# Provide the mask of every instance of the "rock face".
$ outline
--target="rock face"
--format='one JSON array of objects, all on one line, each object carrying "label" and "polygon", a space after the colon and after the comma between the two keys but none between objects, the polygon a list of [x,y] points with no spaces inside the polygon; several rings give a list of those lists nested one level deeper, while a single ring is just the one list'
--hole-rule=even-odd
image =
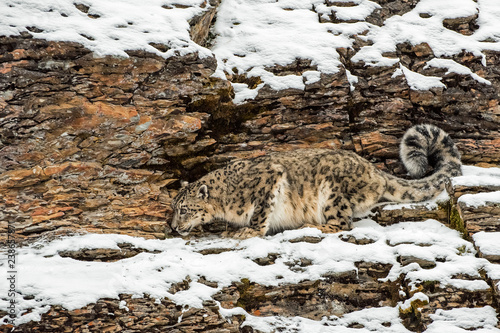
[{"label": "rock face", "polygon": [[[125,59],[97,58],[78,45],[19,38],[2,38],[1,114],[1,164],[2,221],[15,220],[21,238],[47,231],[84,228],[95,231],[125,232],[152,237],[160,237],[164,234],[165,218],[170,198],[168,191],[161,191],[186,171],[185,164],[195,168],[202,160],[193,156],[209,150],[216,142],[211,136],[201,134],[212,116],[205,109],[192,107],[199,100],[210,100],[219,105],[230,102],[231,89],[228,82],[209,78],[216,66],[214,58],[199,59],[196,55],[166,60],[146,54],[137,54]],[[192,156],[191,162],[187,161],[186,155]]]},{"label": "rock face", "polygon": [[[0,241],[5,242],[9,222],[15,224],[15,235],[18,243],[77,232],[118,233],[151,238],[162,238],[170,234],[171,202],[179,186],[179,179],[191,181],[235,158],[249,158],[269,152],[314,147],[349,149],[372,161],[384,170],[403,176],[404,172],[398,160],[398,142],[407,128],[416,123],[432,123],[446,130],[457,143],[465,164],[492,166],[500,164],[500,104],[500,53],[491,51],[483,59],[470,53],[453,56],[453,60],[472,69],[491,84],[482,84],[470,77],[423,65],[435,56],[427,44],[400,44],[395,52],[404,66],[415,72],[441,78],[446,87],[423,91],[411,89],[404,76],[394,76],[397,65],[373,67],[350,60],[365,43],[362,39],[350,49],[338,49],[343,67],[337,74],[321,74],[320,80],[302,90],[290,89],[276,91],[265,85],[254,99],[238,105],[233,103],[234,92],[230,82],[257,86],[260,78],[227,73],[227,80],[212,76],[217,68],[217,59],[193,54],[164,58],[142,51],[129,51],[129,58],[99,57],[79,44],[36,39],[26,33],[19,36],[0,37]],[[221,320],[208,303],[204,309],[185,311],[182,325],[175,324],[181,310],[167,300],[159,304],[146,298],[132,301],[132,313],[119,310],[119,300],[103,300],[79,310],[69,311],[55,307],[38,323],[29,323],[25,329],[36,331],[58,331],[70,323],[82,331],[135,331],[148,330],[238,332],[240,322]],[[264,287],[243,282],[221,293],[221,302],[241,302],[245,310],[263,315],[281,313],[285,306],[299,311],[313,307],[329,295],[343,293],[346,299],[328,305],[332,314],[335,306],[350,310],[393,302],[393,287],[376,281],[386,271],[385,267],[364,267],[361,262],[358,277],[334,277],[334,288],[325,280],[277,288],[271,299]],[[413,213],[415,219],[431,217],[453,225],[453,213],[459,214],[463,231],[469,226],[469,232],[498,231],[498,206],[475,208],[458,202],[459,195],[471,191],[455,186],[453,206],[433,212],[381,213],[379,223],[390,223],[409,218]],[[382,6],[366,20],[380,26],[389,16],[402,14],[415,7],[416,1],[376,1]],[[215,13],[215,8],[191,21],[192,40],[209,46],[209,32]],[[474,31],[476,16],[444,21],[447,28],[468,36]],[[308,60],[297,59],[293,64],[272,68],[275,73],[301,73],[314,67]],[[489,292],[466,304],[459,300],[448,300],[466,306],[498,304],[498,294]],[[422,287],[447,299],[457,292],[427,285]],[[100,325],[109,312],[120,319],[107,326]],[[353,91],[346,70],[360,78]],[[320,307],[309,315],[317,320],[322,314]],[[158,312],[172,313],[171,317],[155,317]],[[408,326],[418,330],[422,328],[409,320]],[[357,284],[355,289],[345,284]],[[319,290],[322,296],[312,295]]]},{"label": "rock face", "polygon": [[[455,74],[444,75],[443,80],[461,82],[455,87],[433,92],[411,90],[400,77],[390,78],[391,68],[350,67],[360,78],[357,88],[351,93],[345,72],[322,76],[320,81],[303,91],[272,91],[263,87],[255,100],[239,105],[231,103],[232,89],[228,81],[211,77],[216,67],[215,58],[200,58],[195,54],[165,60],[150,54],[133,52],[129,58],[97,58],[77,44],[38,40],[26,37],[1,37],[2,56],[0,86],[1,124],[0,179],[2,226],[5,231],[7,220],[15,220],[19,237],[23,239],[49,231],[79,230],[126,233],[148,237],[160,237],[165,231],[165,215],[169,214],[169,203],[179,185],[177,179],[193,180],[234,158],[245,158],[264,154],[268,151],[288,150],[300,147],[328,147],[354,150],[387,171],[402,174],[403,170],[398,160],[397,144],[405,129],[415,123],[428,122],[436,124],[449,132],[457,143],[466,164],[494,165],[499,162],[498,78],[492,68],[498,67],[498,54],[488,55],[485,77],[493,83],[489,87]],[[474,56],[464,55],[456,61],[479,62]],[[278,70],[295,70],[308,64],[295,64]],[[415,58],[416,47],[400,46]]]},{"label": "rock face", "polygon": [[[48,321],[34,322],[25,325],[24,330],[32,332],[174,332],[228,332],[239,332],[239,323],[238,319],[231,323],[220,317],[214,307],[207,303],[207,308],[184,310],[166,299],[160,303],[150,298],[133,299],[130,295],[122,295],[121,299],[103,299],[96,303],[80,309],[69,311],[60,307],[54,307],[47,315]],[[128,303],[126,310],[120,303],[124,301]],[[183,321],[178,323],[178,318],[182,316]]]}]

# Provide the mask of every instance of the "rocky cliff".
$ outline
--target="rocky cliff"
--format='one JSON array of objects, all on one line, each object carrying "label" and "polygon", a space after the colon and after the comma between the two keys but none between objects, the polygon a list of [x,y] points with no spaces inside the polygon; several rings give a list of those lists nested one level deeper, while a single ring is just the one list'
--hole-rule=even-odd
[{"label": "rocky cliff", "polygon": [[[393,63],[374,66],[359,58],[359,52],[375,44],[366,30],[350,34],[351,46],[336,48],[339,70],[321,72],[316,61],[302,58],[265,68],[276,77],[305,77],[307,72],[318,73],[315,80],[303,80],[303,88],[289,87],[280,90],[263,76],[240,71],[221,70],[221,58],[216,54],[195,52],[179,53],[166,57],[147,50],[127,50],[126,55],[103,55],[81,43],[41,39],[37,27],[27,27],[23,33],[0,36],[0,241],[5,242],[9,225],[14,224],[16,241],[19,245],[76,233],[116,233],[147,238],[173,237],[169,225],[171,214],[170,203],[180,185],[179,180],[191,181],[235,158],[246,158],[277,151],[308,147],[326,147],[352,150],[390,173],[405,175],[398,158],[398,141],[406,129],[416,123],[433,123],[446,130],[458,144],[464,164],[488,167],[500,164],[500,53],[494,46],[479,53],[465,50],[446,55],[445,59],[470,71],[454,71],[442,66],[427,66],[434,59],[444,59],[430,43],[397,43],[394,51],[383,53]],[[215,299],[224,304],[238,305],[251,313],[293,316],[315,309],[308,317],[317,320],[323,315],[345,313],[396,302],[398,288],[408,288],[403,280],[384,283],[377,280],[390,272],[387,265],[357,262],[357,273],[281,286],[271,290],[277,296],[269,297],[269,288],[244,279],[223,290]],[[235,316],[232,322],[221,317],[214,302],[185,311],[168,299],[157,302],[147,297],[137,299],[123,294],[120,299],[102,299],[81,309],[69,311],[55,305],[40,321],[18,326],[17,331],[62,331],[71,325],[81,331],[153,331],[166,329],[182,331],[237,331],[243,318]],[[433,212],[403,209],[382,212],[376,217],[382,225],[402,220],[420,220],[431,217],[458,228],[461,232],[500,231],[497,204],[479,208],[459,203],[460,195],[497,190],[494,184],[481,189],[458,185],[450,189],[453,203]],[[492,278],[483,276],[492,289],[470,293],[425,282],[419,289],[435,296],[426,309],[497,305],[498,298]],[[218,47],[215,25],[221,21],[216,12],[219,1],[200,4],[201,12],[188,19],[190,39],[207,50]],[[415,9],[419,1],[377,1],[375,7],[363,21],[374,27],[383,27],[391,17],[401,16]],[[312,6],[319,24],[356,24],[332,10],[325,16],[325,8],[355,7],[361,3],[324,1],[323,6]],[[477,15],[445,18],[441,25],[459,36],[472,36],[479,27]],[[119,252],[80,252],[67,255],[80,260],[116,260],[139,253],[125,245]],[[406,327],[413,330],[424,330],[431,317],[416,313],[413,306],[404,318]],[[437,78],[442,84],[426,89],[416,87],[414,75]],[[255,93],[252,99],[235,100],[241,85]],[[337,313],[325,300],[343,294]],[[134,304],[132,316],[118,306],[123,298]],[[92,6],[75,4],[78,10],[93,19]],[[299,309],[284,310],[290,300],[302,305]],[[169,46],[152,43],[156,50],[167,53]],[[218,233],[227,226],[219,225],[205,232]],[[182,313],[182,324],[176,322]]]}]

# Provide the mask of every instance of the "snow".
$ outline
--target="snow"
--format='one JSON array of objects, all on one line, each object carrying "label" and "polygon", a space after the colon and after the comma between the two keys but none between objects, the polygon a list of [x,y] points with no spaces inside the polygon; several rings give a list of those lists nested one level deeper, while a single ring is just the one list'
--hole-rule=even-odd
[{"label": "snow", "polygon": [[439,77],[426,76],[412,71],[402,65],[400,65],[401,70],[404,75],[409,86],[413,90],[428,90],[432,88],[446,88],[446,86],[441,82],[441,78]]},{"label": "snow", "polygon": [[[399,316],[399,312],[397,308],[385,307],[374,308],[357,311],[347,314],[341,318],[335,316],[325,317],[319,321],[298,317],[289,318],[272,316],[270,317],[257,317],[245,313],[246,319],[243,325],[252,327],[263,332],[282,332],[286,333],[299,332],[344,333],[350,332],[355,333],[382,332],[387,333],[411,333],[403,325]],[[350,328],[349,325],[360,324],[365,328]],[[227,315],[234,313],[230,310]]]},{"label": "snow", "polygon": [[[197,52],[202,56],[212,56],[211,52],[195,43],[190,38],[188,20],[207,9],[200,8],[204,0],[151,0],[138,2],[134,0],[111,0],[107,1],[91,0],[74,1],[70,0],[2,0],[0,4],[0,35],[17,35],[24,31],[30,32],[34,37],[55,41],[70,41],[80,43],[100,56],[109,55],[128,57],[126,50],[145,50],[166,57],[181,55]],[[151,43],[163,44],[171,48],[164,53],[151,45]],[[88,7],[88,14],[76,7],[80,4]],[[39,30],[28,31],[26,27],[33,27]]]},{"label": "snow", "polygon": [[[500,204],[500,191],[495,191],[493,192],[486,192],[474,194],[465,194],[461,196],[458,200],[459,203],[462,203],[469,207],[473,207],[478,208],[476,207],[487,206],[493,204],[497,205]],[[500,221],[500,216],[499,219]]]},{"label": "snow", "polygon": [[[475,245],[480,252],[483,256],[491,258],[491,257],[496,258],[497,263],[500,258],[500,244],[498,241],[500,236],[500,232],[486,232],[483,231],[476,233],[472,236]],[[488,277],[493,280],[497,284],[497,288],[500,288],[500,264],[490,263],[483,268],[486,272]]]},{"label": "snow", "polygon": [[500,168],[484,168],[472,166],[462,166],[462,176],[452,178],[452,186],[500,186]]},{"label": "snow", "polygon": [[[402,15],[395,15],[386,20],[382,27],[373,27],[366,36],[367,40],[374,41],[373,45],[363,47],[353,58],[353,61],[363,61],[375,66],[386,66],[395,60],[383,56],[383,52],[395,52],[397,44],[407,42],[413,45],[424,43],[428,44],[437,58],[450,57],[459,53],[463,50],[470,52],[478,56],[483,56],[482,51],[488,49],[499,50],[500,46],[498,35],[500,28],[495,22],[500,10],[500,4],[492,0],[478,0],[476,4],[473,0],[442,0],[438,2],[431,0],[422,0],[410,11]],[[465,36],[443,26],[443,19],[466,17],[474,15],[477,14],[480,28],[470,36]],[[419,14],[426,14],[431,17],[423,17]],[[494,42],[485,42],[489,37]]]},{"label": "snow", "polygon": [[128,309],[127,304],[125,300],[121,300],[123,301],[120,301],[119,305],[119,309],[125,309],[128,313],[129,309],[129,307]]},{"label": "snow", "polygon": [[475,332],[485,333],[486,332],[499,332],[499,329],[494,328],[497,323],[496,312],[492,307],[488,306],[481,308],[457,308],[449,310],[438,309],[435,314],[431,314],[430,316],[433,321],[425,332],[430,333],[450,332],[454,333],[464,332],[462,333],[470,332],[471,329],[480,328],[473,331]]},{"label": "snow", "polygon": [[[410,11],[402,15],[393,15],[380,26],[365,22],[366,18],[381,7],[376,2],[367,0],[339,1],[331,3],[320,0],[223,0],[217,10],[217,17],[212,32],[216,37],[210,50],[191,41],[189,32],[191,19],[210,9],[209,3],[202,0],[152,0],[145,2],[130,0],[84,0],[75,2],[71,0],[5,0],[0,2],[0,35],[16,35],[28,31],[35,37],[49,40],[79,42],[99,56],[108,55],[127,57],[127,50],[137,49],[149,51],[164,57],[197,53],[202,57],[215,56],[219,65],[214,76],[222,78],[232,74],[244,74],[248,77],[259,76],[262,83],[251,90],[246,83],[233,83],[236,104],[255,98],[261,88],[267,85],[275,90],[292,89],[302,90],[319,80],[321,74],[334,74],[344,70],[353,91],[358,79],[343,67],[337,48],[352,48],[356,36],[370,43],[362,48],[351,58],[352,62],[362,62],[368,66],[397,66],[394,76],[404,75],[411,89],[422,90],[433,88],[446,88],[440,78],[422,75],[403,66],[398,58],[387,57],[386,53],[395,52],[397,44],[406,43],[414,45],[427,43],[436,58],[429,60],[425,67],[445,68],[447,72],[468,75],[481,84],[491,83],[450,58],[465,51],[481,57],[486,67],[484,50],[500,51],[500,2],[493,0],[430,0],[422,0]],[[444,19],[465,17],[476,15],[478,28],[470,37],[446,28],[443,24]],[[269,69],[276,65],[288,66],[298,60],[310,62],[310,67],[302,73],[279,75]],[[168,48],[155,48],[156,43]],[[341,2],[350,3],[344,7]],[[331,22],[332,16],[336,23]]]},{"label": "snow", "polygon": [[348,81],[350,84],[350,91],[354,91],[355,89],[355,87],[358,82],[358,77],[354,75],[348,70],[346,68],[346,73]]},{"label": "snow", "polygon": [[[306,85],[318,81],[320,73],[331,74],[337,73],[341,65],[336,48],[350,47],[354,41],[348,35],[355,33],[360,33],[368,28],[367,23],[360,23],[339,25],[328,23],[319,24],[317,13],[312,10],[313,6],[325,14],[328,10],[322,1],[315,0],[299,1],[281,1],[261,0],[257,1],[235,0],[227,0],[222,2],[218,10],[217,19],[214,30],[218,36],[212,49],[219,62],[219,76],[225,77],[224,72],[232,74],[245,74],[249,77],[259,76],[263,82],[275,90],[292,89],[304,89]],[[287,65],[302,59],[309,59],[314,70],[309,70],[301,75],[292,74],[286,75],[277,75],[268,69],[276,65]],[[350,10],[346,7],[343,15],[353,15],[362,19],[379,5],[366,0],[361,0],[359,5]],[[235,101],[240,102],[246,99],[251,92],[247,91],[243,95],[237,95]],[[254,88],[254,95],[264,85]]]},{"label": "snow", "polygon": [[500,245],[499,241],[500,237],[500,232],[486,232],[483,231],[476,233],[472,236],[475,244],[480,250],[482,254],[487,255],[495,255],[500,256]]},{"label": "snow", "polygon": [[424,68],[425,69],[429,67],[444,68],[448,71],[444,74],[455,73],[465,75],[470,75],[474,79],[483,84],[491,85],[490,81],[485,79],[474,73],[467,67],[459,64],[451,59],[441,59],[436,58],[429,60]]},{"label": "snow", "polygon": [[412,297],[408,299],[403,302],[399,302],[399,308],[403,311],[410,309],[412,307],[412,303],[416,301],[420,301],[422,305],[423,304],[428,304],[429,302],[429,297],[423,293],[421,292],[416,292]]},{"label": "snow", "polygon": [[487,276],[493,280],[496,280],[497,288],[499,288],[500,290],[500,264],[490,264],[485,267],[485,271],[487,272]]},{"label": "snow", "polygon": [[[357,271],[355,263],[360,261],[387,264],[391,264],[392,268],[385,280],[395,281],[401,273],[406,273],[410,286],[428,280],[440,282],[442,286],[451,286],[468,290],[481,290],[489,288],[483,280],[459,280],[452,277],[459,273],[480,277],[479,272],[487,264],[486,260],[474,257],[475,251],[472,244],[462,239],[459,233],[434,220],[422,222],[409,222],[383,227],[367,219],[356,223],[354,230],[337,234],[322,234],[319,230],[311,228],[293,230],[262,238],[253,238],[242,241],[215,237],[187,240],[178,239],[150,240],[122,235],[91,234],[68,237],[48,242],[40,242],[18,249],[18,302],[19,316],[16,320],[16,325],[37,319],[53,305],[58,304],[68,309],[78,309],[103,297],[118,298],[120,294],[132,294],[135,298],[148,294],[157,299],[167,298],[179,305],[198,308],[224,287],[245,278],[262,285],[269,286],[321,279],[329,275]],[[118,249],[120,243],[127,243],[147,251],[130,258],[112,262],[87,262],[59,256],[60,251],[74,251],[82,249]],[[301,318],[283,318],[279,320],[247,317],[250,325],[274,325],[280,321],[288,323],[293,322],[304,327],[316,327],[319,323]],[[436,267],[423,269],[415,262],[402,267],[397,258],[409,255],[436,263]],[[357,239],[369,238],[374,242],[364,245],[357,245],[343,241],[342,236],[351,236]],[[265,257],[273,253],[277,258],[274,264],[263,266],[254,263],[254,259]],[[188,289],[175,293],[167,292],[173,284],[186,281],[190,280]],[[295,242],[289,241],[305,236],[321,238],[319,243]],[[340,327],[351,318],[347,314],[343,319],[328,320],[325,324]],[[217,287],[210,287],[198,281],[201,277],[217,283]],[[224,249],[213,254],[202,255],[200,251],[209,249]],[[297,266],[301,259],[308,259],[312,264],[304,267]],[[8,299],[0,298],[0,309],[7,309]],[[0,278],[0,289],[6,290],[8,281]],[[241,310],[221,309],[223,314]],[[6,263],[2,260],[0,270],[6,271]],[[28,309],[32,310],[30,314],[23,315]],[[27,300],[21,296],[34,296]],[[119,305],[126,309],[126,302]]]},{"label": "snow", "polygon": [[[488,186],[496,188],[500,186],[500,168],[483,168],[471,166],[462,166],[463,175],[452,179],[452,184],[455,186]],[[500,205],[500,191],[492,191],[490,192],[486,192],[471,194],[465,194],[458,198],[458,202],[469,207],[478,207],[490,205]]]},{"label": "snow", "polygon": [[[400,64],[400,70],[395,71],[393,77],[403,74],[405,77],[408,84],[412,90],[428,90],[434,88],[446,88],[446,85],[441,82],[442,78],[440,77],[426,76],[412,71]],[[424,67],[425,70],[430,67],[443,68],[447,69],[446,75],[452,73],[456,73],[462,75],[468,75],[480,83],[488,85],[492,85],[490,81],[485,79],[474,73],[468,68],[458,63],[451,59],[446,59],[434,58],[429,60]]]}]

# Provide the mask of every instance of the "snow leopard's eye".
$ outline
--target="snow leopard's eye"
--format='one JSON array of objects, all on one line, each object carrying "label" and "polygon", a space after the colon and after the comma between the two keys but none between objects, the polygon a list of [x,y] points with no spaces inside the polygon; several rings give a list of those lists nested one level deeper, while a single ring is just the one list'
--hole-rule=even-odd
[{"label": "snow leopard's eye", "polygon": [[187,209],[185,208],[181,208],[179,212],[181,215],[185,215],[187,213]]}]

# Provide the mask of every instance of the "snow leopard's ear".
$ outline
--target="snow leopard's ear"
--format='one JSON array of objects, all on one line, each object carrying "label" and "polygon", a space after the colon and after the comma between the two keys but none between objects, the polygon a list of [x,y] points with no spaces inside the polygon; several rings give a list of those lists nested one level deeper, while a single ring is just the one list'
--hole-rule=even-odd
[{"label": "snow leopard's ear", "polygon": [[181,188],[187,187],[189,184],[189,182],[185,181],[181,181]]},{"label": "snow leopard's ear", "polygon": [[207,186],[204,184],[199,187],[197,194],[198,197],[204,199],[202,200],[206,200],[209,196],[209,194]]}]

